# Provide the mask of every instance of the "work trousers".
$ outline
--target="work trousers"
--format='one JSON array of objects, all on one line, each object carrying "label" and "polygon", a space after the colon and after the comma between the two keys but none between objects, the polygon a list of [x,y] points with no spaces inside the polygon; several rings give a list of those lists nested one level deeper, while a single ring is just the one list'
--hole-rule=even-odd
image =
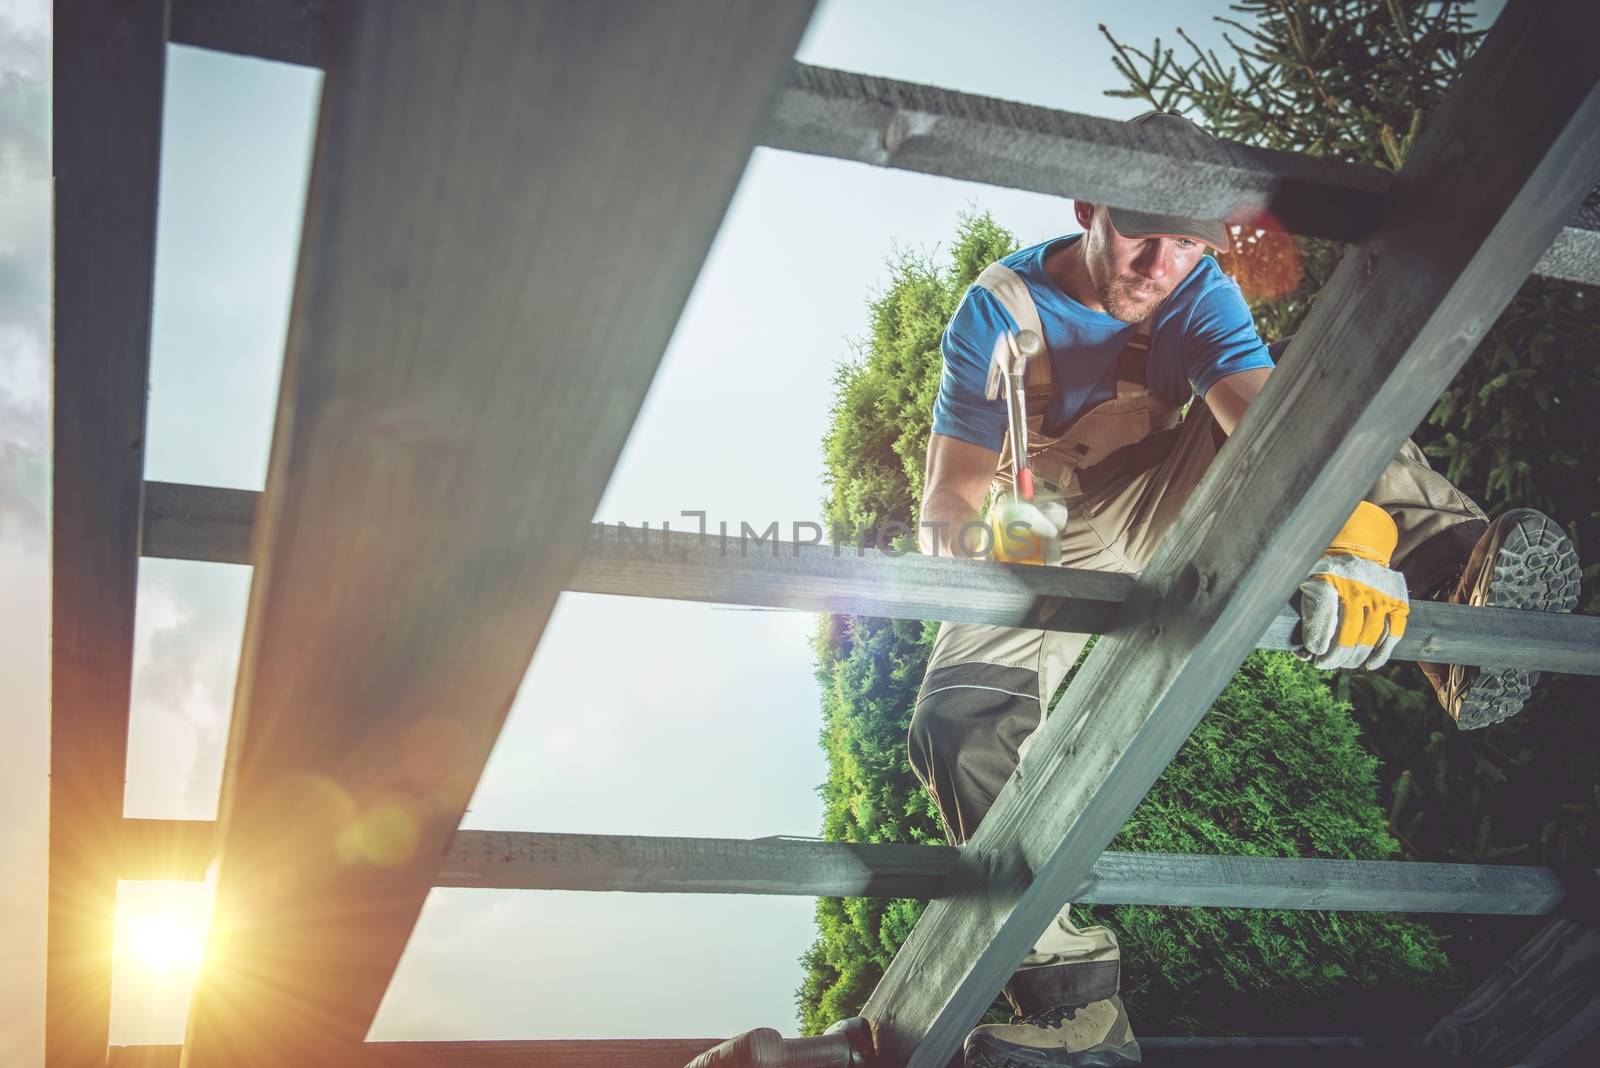
[{"label": "work trousers", "polygon": [[[947,622],[940,627],[909,729],[910,758],[914,769],[935,800],[952,844],[963,844],[974,833],[1018,763],[1057,688],[1089,639],[1089,635]],[[1216,454],[1224,436],[1203,402],[1195,401],[1185,417],[1169,455],[1157,465],[1068,503],[1069,517],[1061,538],[1061,566],[1090,570],[1138,572],[1148,561]],[[1400,538],[1392,566],[1405,574],[1412,596],[1422,596],[1456,575],[1486,523],[1483,511],[1432,468],[1416,445],[1408,441],[1365,498],[1395,519]],[[1070,905],[1063,907],[1007,988],[1014,1004],[1023,1015],[1063,1004],[1086,1004],[1118,992],[1121,955],[1114,934],[1102,926],[1079,928],[1071,922]]]}]

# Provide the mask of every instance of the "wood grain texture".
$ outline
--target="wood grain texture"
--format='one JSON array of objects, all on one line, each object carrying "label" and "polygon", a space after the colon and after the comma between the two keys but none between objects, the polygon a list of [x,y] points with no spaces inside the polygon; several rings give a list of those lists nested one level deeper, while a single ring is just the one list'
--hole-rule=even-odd
[{"label": "wood grain texture", "polygon": [[[713,1038],[699,1039],[562,1040],[429,1042],[371,1042],[352,1052],[340,1063],[347,1068],[681,1068],[691,1059],[722,1040]],[[178,1068],[181,1046],[112,1046],[106,1068]],[[233,1064],[255,1063],[246,1059]]]},{"label": "wood grain texture", "polygon": [[735,0],[652,5],[568,0],[511,4],[485,1],[444,5],[351,3],[334,8],[324,40],[327,66],[271,459],[256,521],[254,571],[219,813],[219,872],[210,959],[191,1007],[184,1065],[342,1065],[362,1041],[478,777],[753,145],[765,107],[809,17],[809,1],[751,5]]},{"label": "wood grain texture", "polygon": [[191,486],[157,481],[146,481],[144,487],[140,552],[148,557],[246,565],[251,562],[251,546],[260,492],[233,488]]},{"label": "wood grain texture", "polygon": [[57,0],[54,10],[53,176],[54,222],[50,802],[45,1034],[46,1068],[97,1068],[104,1061],[109,1022],[112,940],[124,792],[137,573],[165,52],[166,6],[160,1]]},{"label": "wood grain texture", "polygon": [[329,7],[328,0],[177,0],[172,9],[170,35],[172,42],[236,54],[318,68],[325,66],[325,25]]},{"label": "wood grain texture", "polygon": [[955,848],[896,844],[854,844],[783,838],[749,840],[535,833],[459,830],[434,885],[452,887],[682,893],[773,894],[811,896],[932,897],[955,862]]},{"label": "wood grain texture", "polygon": [[[943,895],[960,853],[953,847],[829,842],[781,837],[754,840],[570,834],[466,829],[457,832],[433,884],[438,887],[650,893],[706,893],[935,898]],[[1095,861],[1089,879],[1070,896],[1080,903],[1185,906],[1538,915],[1556,910],[1570,895],[1563,876],[1545,867],[1107,852]],[[127,820],[123,831],[134,873],[124,868],[123,878],[199,880],[214,856],[210,822]]]},{"label": "wood grain texture", "polygon": [[1424,132],[1397,181],[1392,217],[1346,255],[1262,393],[1199,486],[1122,609],[1117,628],[1097,645],[962,855],[952,879],[958,893],[931,903],[862,1012],[874,1024],[880,1054],[914,1068],[943,1068],[1018,963],[1174,755],[1345,516],[1453,376],[1600,174],[1600,56],[1587,43],[1600,28],[1600,10],[1586,0],[1512,0]]},{"label": "wood grain texture", "polygon": [[[647,1039],[639,1040],[514,1041],[367,1043],[361,1058],[351,1062],[353,1068],[682,1068],[692,1057],[718,1043],[713,1039]],[[1460,1064],[1433,1050],[1418,1047],[1413,1041],[1355,1036],[1275,1036],[1271,1037],[1139,1036],[1145,1064],[1152,1066],[1181,1065],[1191,1068],[1367,1068],[1378,1065],[1405,1065],[1409,1068],[1460,1068]],[[113,1046],[107,1068],[176,1068],[179,1051],[177,1046]]]},{"label": "wood grain texture", "polygon": [[[1032,625],[1059,631],[1104,632],[1133,587],[1132,576],[1072,569],[1005,566],[911,555],[892,557],[870,550],[792,542],[721,540],[717,534],[631,530],[625,543],[610,524],[602,544],[597,538],[575,566],[564,588],[570,591],[909,619],[933,619],[1005,625]],[[1600,674],[1600,618],[1417,602],[1394,659],[1523,667],[1543,671]],[[143,551],[146,556],[248,564],[256,492],[148,481],[145,492]],[[1276,615],[1256,647],[1287,650],[1299,615],[1287,606]]]},{"label": "wood grain texture", "polygon": [[[1377,222],[1392,175],[1374,168],[1226,142],[1201,157],[1116,121],[857,73],[796,64],[761,139],[764,146],[1065,197],[1100,200],[1146,211],[1201,214],[1265,207],[1293,233],[1357,241]],[[173,41],[305,65],[321,66],[326,0],[174,0]],[[1534,267],[1536,275],[1600,285],[1600,210],[1576,213]]]}]

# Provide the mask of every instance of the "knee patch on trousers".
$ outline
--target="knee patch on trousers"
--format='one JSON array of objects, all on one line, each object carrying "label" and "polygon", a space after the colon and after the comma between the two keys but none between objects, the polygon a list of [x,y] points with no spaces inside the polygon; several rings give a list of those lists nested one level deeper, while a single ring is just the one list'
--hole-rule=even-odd
[{"label": "knee patch on trousers", "polygon": [[973,832],[1016,766],[1018,745],[1039,725],[1041,714],[1038,673],[1030,669],[979,662],[970,662],[935,668],[925,676],[909,728],[909,757],[914,770],[936,800],[952,841],[964,842]]}]

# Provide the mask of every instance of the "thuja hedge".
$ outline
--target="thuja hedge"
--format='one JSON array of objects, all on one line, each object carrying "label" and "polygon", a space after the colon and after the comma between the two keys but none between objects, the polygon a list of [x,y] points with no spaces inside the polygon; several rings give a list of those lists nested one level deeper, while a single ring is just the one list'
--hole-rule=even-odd
[{"label": "thuja hedge", "polygon": [[[1188,114],[1221,136],[1257,145],[1397,170],[1479,42],[1471,0],[1237,0],[1221,54],[1201,49],[1180,32],[1141,50],[1111,38],[1116,68],[1127,86],[1110,93]],[[1334,685],[1354,706],[1369,749],[1382,756],[1382,797],[1409,856],[1424,860],[1595,865],[1600,859],[1600,754],[1594,744],[1593,710],[1600,706],[1600,677],[1547,675],[1521,715],[1489,729],[1461,733],[1443,718],[1426,682],[1409,664],[1381,671],[1341,674]],[[1442,471],[1493,516],[1514,507],[1540,508],[1567,528],[1585,565],[1581,612],[1600,614],[1600,434],[1594,433],[1593,414],[1600,402],[1600,293],[1594,288],[1534,276],[1525,282],[1413,436]],[[1345,250],[1333,242],[1297,239],[1292,244],[1303,274],[1293,292],[1255,292],[1252,309],[1264,333],[1283,337],[1298,328]],[[1246,254],[1224,265],[1242,279],[1271,273],[1272,257]],[[1443,930],[1462,926],[1440,918]],[[1600,205],[1600,189],[1587,202]]]},{"label": "thuja hedge", "polygon": [[[1357,724],[1318,674],[1286,654],[1253,654],[1112,845],[1118,850],[1379,859],[1397,854],[1377,798],[1376,761],[1359,745]],[[1258,910],[1103,907],[1085,912],[1119,930],[1125,952],[1125,994],[1139,1030],[1173,1032],[1323,1028],[1370,1009],[1358,991],[1413,989],[1448,979],[1449,965],[1436,936],[1415,921],[1389,915]],[[1014,238],[985,216],[963,220],[947,268],[919,255],[903,255],[893,266],[891,285],[871,304],[871,334],[855,359],[841,366],[826,448],[829,524],[850,529],[915,519],[932,404],[940,371],[939,332],[981,266],[1015,248]],[[823,702],[822,744],[829,757],[823,835],[832,841],[942,843],[935,811],[907,765],[905,733],[936,625],[834,615],[821,619],[814,643]],[[803,1027],[811,1032],[858,1011],[921,910],[920,902],[824,898],[817,905],[818,939],[802,960],[807,974],[797,997]]]}]

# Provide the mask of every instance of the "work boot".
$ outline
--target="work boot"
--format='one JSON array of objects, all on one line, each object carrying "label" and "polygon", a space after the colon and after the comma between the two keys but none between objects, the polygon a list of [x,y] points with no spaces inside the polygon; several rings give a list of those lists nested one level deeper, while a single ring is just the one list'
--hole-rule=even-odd
[{"label": "work boot", "polygon": [[[1439,592],[1448,603],[1547,612],[1573,612],[1578,601],[1581,571],[1575,549],[1560,526],[1537,510],[1517,509],[1506,512],[1491,523],[1476,542],[1457,581]],[[1417,662],[1434,688],[1442,705],[1464,731],[1496,724],[1517,713],[1530,696],[1539,672],[1518,668],[1491,668]]]},{"label": "work boot", "polygon": [[973,1030],[964,1043],[964,1068],[1108,1068],[1141,1063],[1140,1051],[1119,995],[1085,1005],[1054,1007],[1022,1018],[1019,1023],[982,1025]]}]

